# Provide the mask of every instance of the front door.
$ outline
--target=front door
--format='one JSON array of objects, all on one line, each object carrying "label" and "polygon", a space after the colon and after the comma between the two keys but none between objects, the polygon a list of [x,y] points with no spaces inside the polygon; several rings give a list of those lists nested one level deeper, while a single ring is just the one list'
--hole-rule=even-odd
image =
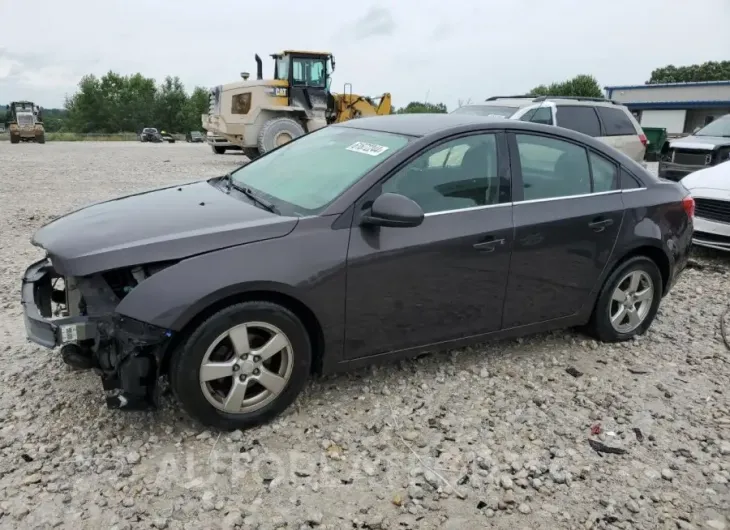
[{"label": "front door", "polygon": [[[346,358],[352,359],[495,331],[500,328],[512,242],[512,213],[509,170],[505,135],[491,133],[468,135],[442,142],[426,150],[371,191],[357,204],[348,253],[346,309]],[[416,201],[425,210],[425,220],[420,226],[411,228],[363,227],[358,225],[359,215],[375,197],[384,192],[399,193]]]},{"label": "front door", "polygon": [[623,204],[618,178],[618,169],[611,161],[579,145],[547,135],[516,133],[509,136],[515,187],[520,186],[520,192],[515,192],[514,214],[515,238],[504,311],[504,329],[574,315],[589,301],[590,294],[610,257],[619,232],[623,216]]},{"label": "front door", "polygon": [[327,107],[327,85],[326,56],[303,56],[293,55],[292,60],[290,78],[290,105],[303,108],[311,112],[312,117],[324,117]]}]

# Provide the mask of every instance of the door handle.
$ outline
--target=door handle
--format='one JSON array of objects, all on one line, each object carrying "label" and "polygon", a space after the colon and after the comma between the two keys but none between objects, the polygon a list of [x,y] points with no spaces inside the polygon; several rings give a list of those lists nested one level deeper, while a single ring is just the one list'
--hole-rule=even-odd
[{"label": "door handle", "polygon": [[504,244],[505,240],[504,238],[498,239],[491,237],[483,241],[475,244],[474,243],[473,248],[485,252],[490,252],[494,251],[496,246]]},{"label": "door handle", "polygon": [[602,219],[598,219],[593,221],[587,225],[592,228],[595,232],[600,232],[604,231],[607,227],[612,225],[614,221],[611,219]]}]

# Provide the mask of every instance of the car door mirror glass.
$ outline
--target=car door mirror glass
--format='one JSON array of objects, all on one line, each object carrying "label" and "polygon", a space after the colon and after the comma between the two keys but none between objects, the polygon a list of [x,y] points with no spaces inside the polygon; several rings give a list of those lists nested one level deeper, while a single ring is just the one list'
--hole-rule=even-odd
[{"label": "car door mirror glass", "polygon": [[414,227],[419,225],[423,222],[424,216],[424,211],[416,202],[402,195],[394,193],[385,193],[376,198],[369,211],[362,217],[361,224],[366,225],[392,227]]}]

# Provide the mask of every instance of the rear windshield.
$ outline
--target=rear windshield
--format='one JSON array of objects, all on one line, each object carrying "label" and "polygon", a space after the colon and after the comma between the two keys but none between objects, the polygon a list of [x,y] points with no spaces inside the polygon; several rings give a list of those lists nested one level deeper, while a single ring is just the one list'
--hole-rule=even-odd
[{"label": "rear windshield", "polygon": [[726,115],[717,119],[704,127],[693,135],[697,136],[730,137],[730,115]]},{"label": "rear windshield", "polygon": [[232,181],[238,186],[247,187],[271,201],[283,214],[304,216],[318,213],[376,166],[389,158],[406,146],[410,137],[382,132],[334,126],[329,126],[306,135],[267,154],[232,173]]},{"label": "rear windshield", "polygon": [[463,106],[453,111],[452,114],[468,114],[493,117],[511,117],[518,109],[517,107],[484,105],[466,105],[468,106]]}]

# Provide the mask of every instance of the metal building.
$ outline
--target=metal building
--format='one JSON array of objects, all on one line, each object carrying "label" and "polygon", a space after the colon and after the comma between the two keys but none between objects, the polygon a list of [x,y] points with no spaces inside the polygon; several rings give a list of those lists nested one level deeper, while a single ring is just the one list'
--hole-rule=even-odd
[{"label": "metal building", "polygon": [[657,127],[666,128],[668,134],[674,135],[689,134],[720,116],[730,113],[730,80],[719,81],[613,86],[604,87],[608,98],[626,105],[634,114],[643,127]]}]

